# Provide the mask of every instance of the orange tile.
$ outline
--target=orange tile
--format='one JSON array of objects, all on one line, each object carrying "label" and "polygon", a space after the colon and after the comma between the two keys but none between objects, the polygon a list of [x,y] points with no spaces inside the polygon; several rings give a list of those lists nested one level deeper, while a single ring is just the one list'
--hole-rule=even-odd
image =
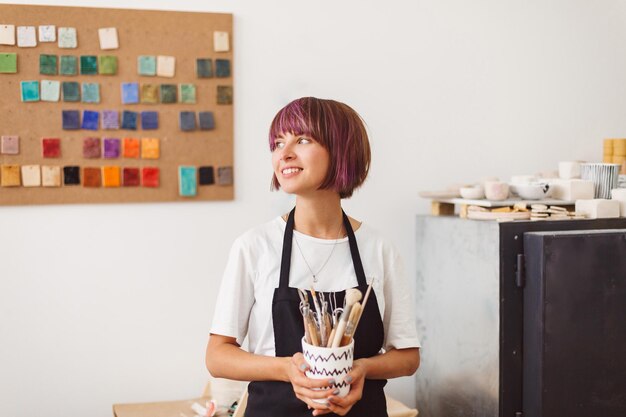
[{"label": "orange tile", "polygon": [[140,154],[140,143],[139,139],[135,138],[123,138],[123,158],[139,158]]},{"label": "orange tile", "polygon": [[141,141],[141,154],[143,159],[158,159],[160,155],[160,148],[159,139],[155,138],[143,138]]},{"label": "orange tile", "polygon": [[0,168],[0,185],[3,187],[19,187],[21,184],[20,165],[2,165]]},{"label": "orange tile", "polygon": [[102,179],[104,187],[120,187],[121,183],[120,166],[102,166]]},{"label": "orange tile", "polygon": [[84,167],[83,170],[83,187],[100,187],[102,182],[102,172],[101,168],[97,167]]}]

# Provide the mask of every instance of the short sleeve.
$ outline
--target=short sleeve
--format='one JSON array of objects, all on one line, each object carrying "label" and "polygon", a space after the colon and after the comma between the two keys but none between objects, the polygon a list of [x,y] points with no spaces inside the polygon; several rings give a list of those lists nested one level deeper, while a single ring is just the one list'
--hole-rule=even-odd
[{"label": "short sleeve", "polygon": [[254,301],[254,290],[253,281],[254,273],[252,269],[250,259],[251,255],[241,237],[233,243],[222,279],[218,295],[210,333],[236,338],[240,346],[247,335],[250,314]]},{"label": "short sleeve", "polygon": [[385,350],[396,349],[412,348],[421,346],[417,333],[416,325],[415,308],[412,296],[405,273],[403,262],[398,252],[394,247],[389,246],[386,248],[385,259],[383,290],[385,299],[385,308],[383,320],[385,330],[386,328],[384,346]]}]

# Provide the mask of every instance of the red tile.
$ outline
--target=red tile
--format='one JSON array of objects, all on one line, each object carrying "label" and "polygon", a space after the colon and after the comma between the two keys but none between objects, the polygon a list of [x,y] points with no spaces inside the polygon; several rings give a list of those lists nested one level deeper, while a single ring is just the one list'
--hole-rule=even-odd
[{"label": "red tile", "polygon": [[159,182],[160,172],[159,168],[155,167],[144,167],[142,170],[142,185],[145,187],[159,187]]},{"label": "red tile", "polygon": [[59,158],[61,155],[61,140],[57,138],[43,138],[42,140],[43,158]]},{"label": "red tile", "polygon": [[130,186],[140,186],[140,172],[138,168],[123,167],[123,186],[127,187]]}]

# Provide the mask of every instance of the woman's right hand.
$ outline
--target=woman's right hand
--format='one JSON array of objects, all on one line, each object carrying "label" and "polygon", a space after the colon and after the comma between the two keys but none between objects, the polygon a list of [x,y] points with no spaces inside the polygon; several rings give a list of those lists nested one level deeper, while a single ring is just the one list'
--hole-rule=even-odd
[{"label": "woman's right hand", "polygon": [[[295,394],[297,398],[306,403],[309,409],[327,410],[328,406],[324,404],[317,403],[312,399],[325,399],[334,394],[338,394],[338,389],[334,390],[330,388],[336,382],[332,379],[312,379],[307,377],[304,372],[310,367],[306,362],[302,353],[298,352],[291,357],[288,365],[287,374],[292,385]],[[327,388],[315,391],[314,388]],[[337,391],[336,393],[332,391]]]}]

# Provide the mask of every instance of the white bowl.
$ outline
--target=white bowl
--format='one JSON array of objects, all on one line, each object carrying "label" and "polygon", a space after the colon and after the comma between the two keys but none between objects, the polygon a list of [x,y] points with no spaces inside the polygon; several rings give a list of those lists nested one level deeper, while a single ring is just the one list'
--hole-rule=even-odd
[{"label": "white bowl", "polygon": [[550,195],[552,190],[549,184],[545,183],[534,183],[530,184],[517,184],[515,188],[517,193],[521,199],[526,200],[538,200],[546,198]]},{"label": "white bowl", "polygon": [[465,199],[481,199],[485,198],[485,194],[483,188],[479,186],[476,186],[472,187],[461,187],[459,190],[461,197]]},{"label": "white bowl", "polygon": [[484,183],[486,199],[494,201],[501,201],[507,199],[509,194],[509,187],[508,183],[497,181],[488,181]]}]

